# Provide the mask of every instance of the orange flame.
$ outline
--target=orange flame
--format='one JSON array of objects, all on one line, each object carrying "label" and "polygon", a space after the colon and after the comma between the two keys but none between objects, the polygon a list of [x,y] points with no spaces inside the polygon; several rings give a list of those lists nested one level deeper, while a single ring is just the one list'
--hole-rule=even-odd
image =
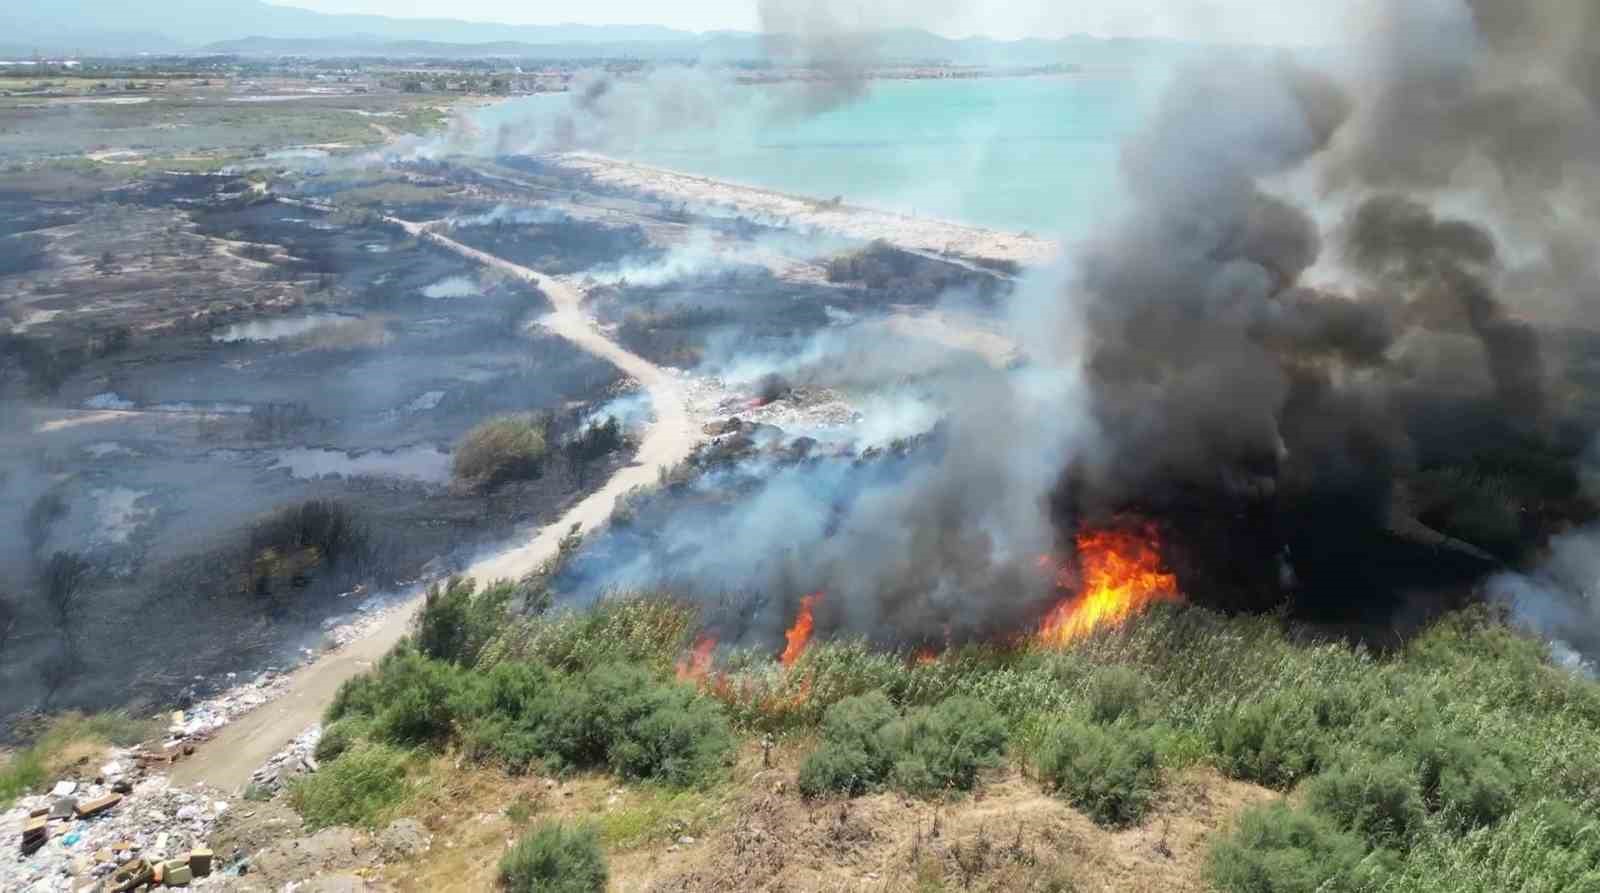
[{"label": "orange flame", "polygon": [[936,663],[940,658],[940,651],[934,647],[930,645],[919,648],[913,653],[911,659],[912,664],[916,666],[926,666]]},{"label": "orange flame", "polygon": [[814,629],[813,610],[824,594],[820,592],[805,596],[801,600],[799,612],[793,625],[785,632],[786,646],[780,657],[780,661],[784,667],[792,666],[809,645]]},{"label": "orange flame", "polygon": [[[1076,539],[1079,578],[1077,587],[1068,568],[1057,569],[1057,583],[1064,589],[1077,589],[1077,594],[1061,600],[1044,618],[1038,638],[1043,645],[1061,647],[1102,628],[1117,626],[1154,603],[1182,601],[1175,575],[1167,571],[1161,555],[1159,537],[1153,525],[1140,527],[1082,531]],[[1057,566],[1047,555],[1040,560],[1041,567]]]},{"label": "orange flame", "polygon": [[677,676],[680,681],[690,681],[702,684],[707,678],[712,665],[713,653],[717,645],[717,638],[703,633],[696,641],[690,653],[679,660],[677,664]]}]

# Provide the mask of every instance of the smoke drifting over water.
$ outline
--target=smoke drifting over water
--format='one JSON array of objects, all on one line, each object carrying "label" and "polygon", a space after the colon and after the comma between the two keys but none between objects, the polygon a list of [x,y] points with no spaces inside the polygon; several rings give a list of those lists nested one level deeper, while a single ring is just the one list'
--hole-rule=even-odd
[{"label": "smoke drifting over water", "polygon": [[[1595,428],[1570,399],[1534,324],[1595,324],[1596,265],[1587,246],[1600,219],[1598,12],[1584,0],[1542,3],[1536,11],[1483,2],[1379,2],[1358,24],[1362,40],[1331,73],[1287,59],[1208,59],[1187,68],[1122,155],[1128,202],[1113,221],[1052,269],[1027,275],[1008,305],[1007,333],[1027,351],[1029,367],[940,380],[945,421],[930,442],[881,479],[801,466],[740,507],[731,526],[679,524],[657,565],[629,564],[629,579],[688,577],[710,589],[829,594],[817,611],[818,634],[843,632],[902,642],[971,638],[1024,627],[1051,601],[1051,582],[1030,571],[1036,555],[1071,549],[1073,531],[1137,512],[1169,531],[1179,583],[1195,597],[1228,607],[1264,607],[1288,599],[1310,616],[1380,625],[1461,598],[1498,569],[1498,558],[1418,520],[1409,482],[1429,462],[1533,439],[1558,451]],[[1523,523],[1510,549],[1524,552],[1543,531]],[[779,630],[794,608],[787,603],[753,626]]]}]

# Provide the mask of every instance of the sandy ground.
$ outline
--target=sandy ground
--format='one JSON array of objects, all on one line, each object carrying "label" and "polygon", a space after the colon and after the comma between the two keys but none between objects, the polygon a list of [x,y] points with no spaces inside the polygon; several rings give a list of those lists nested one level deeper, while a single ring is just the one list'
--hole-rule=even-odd
[{"label": "sandy ground", "polygon": [[912,251],[1011,261],[1030,266],[1046,264],[1060,252],[1059,243],[1030,235],[1004,232],[845,204],[832,205],[810,198],[706,178],[588,153],[567,153],[557,159],[564,166],[588,176],[600,183],[704,207],[724,207],[749,216],[787,219],[793,228],[813,226],[848,238],[866,240],[882,239]]},{"label": "sandy ground", "polygon": [[[687,412],[679,383],[661,368],[615,344],[591,326],[581,312],[579,292],[557,280],[425,230],[423,225],[392,219],[392,223],[474,261],[524,279],[540,287],[557,309],[540,322],[585,350],[612,363],[639,381],[650,395],[657,417],[642,441],[635,463],[619,471],[606,484],[538,533],[532,541],[487,556],[467,569],[466,574],[484,580],[520,577],[555,556],[560,540],[576,524],[587,530],[604,523],[619,498],[636,487],[656,482],[659,469],[672,467],[687,457],[699,435]],[[202,781],[224,790],[237,791],[248,783],[252,773],[307,727],[316,722],[343,682],[371,667],[406,634],[421,596],[393,613],[369,635],[296,670],[281,697],[225,727],[191,759],[175,766],[171,780],[180,786]]]}]

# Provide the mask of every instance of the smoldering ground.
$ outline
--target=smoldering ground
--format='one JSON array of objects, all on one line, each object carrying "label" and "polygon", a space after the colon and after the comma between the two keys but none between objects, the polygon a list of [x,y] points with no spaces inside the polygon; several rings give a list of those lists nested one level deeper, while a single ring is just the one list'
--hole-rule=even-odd
[{"label": "smoldering ground", "polygon": [[1551,357],[1546,332],[1596,322],[1593,262],[1571,249],[1595,223],[1594,102],[1594,11],[1577,1],[1519,10],[1453,0],[1423,5],[1395,1],[1364,5],[1341,66],[1328,72],[1288,58],[1202,59],[1174,77],[1168,94],[1122,151],[1126,202],[1112,220],[1050,270],[1031,273],[1008,304],[1007,328],[1032,361],[1025,371],[973,375],[939,394],[946,425],[889,485],[830,479],[766,491],[737,512],[737,530],[707,523],[707,538],[680,524],[654,575],[675,580],[671,555],[700,554],[693,577],[709,591],[757,589],[778,605],[754,625],[769,641],[802,593],[826,591],[818,629],[906,643],[972,635],[1036,618],[1054,593],[1024,570],[1039,552],[1070,550],[1072,531],[1137,512],[1165,527],[1174,567],[1191,599],[1242,609],[1290,602],[1304,617],[1348,624],[1380,638],[1470,596],[1498,568],[1532,560],[1547,537],[1595,508],[1557,496],[1596,427],[1592,411],[1573,399],[1570,356]]}]

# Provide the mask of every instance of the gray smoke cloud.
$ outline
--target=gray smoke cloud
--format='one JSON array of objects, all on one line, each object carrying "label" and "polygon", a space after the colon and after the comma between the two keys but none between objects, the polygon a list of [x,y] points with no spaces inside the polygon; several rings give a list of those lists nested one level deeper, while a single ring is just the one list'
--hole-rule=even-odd
[{"label": "gray smoke cloud", "polygon": [[[1072,526],[1201,496],[1211,528],[1236,506],[1265,506],[1285,571],[1250,553],[1282,585],[1295,585],[1293,542],[1336,556],[1341,535],[1404,526],[1395,481],[1454,434],[1432,420],[1465,407],[1494,414],[1506,428],[1539,432],[1564,413],[1533,322],[1594,322],[1595,265],[1585,245],[1596,221],[1597,15],[1591,3],[1561,0],[1537,8],[1452,0],[1425,4],[1386,0],[1360,6],[1359,42],[1326,71],[1289,58],[1207,58],[1183,70],[1122,153],[1127,202],[1106,226],[1051,269],[1031,272],[1008,303],[1005,328],[1031,359],[1026,371],[979,371],[939,383],[938,402],[947,417],[931,447],[885,481],[796,467],[721,524],[675,524],[672,547],[629,564],[631,583],[652,575],[781,594],[764,625],[773,636],[793,614],[787,594],[826,590],[820,628],[904,642],[973,636],[1025,623],[1052,596],[1029,566],[1033,556],[1059,548]],[[705,556],[688,574],[673,558]],[[1581,552],[1564,538],[1556,552]]]}]

